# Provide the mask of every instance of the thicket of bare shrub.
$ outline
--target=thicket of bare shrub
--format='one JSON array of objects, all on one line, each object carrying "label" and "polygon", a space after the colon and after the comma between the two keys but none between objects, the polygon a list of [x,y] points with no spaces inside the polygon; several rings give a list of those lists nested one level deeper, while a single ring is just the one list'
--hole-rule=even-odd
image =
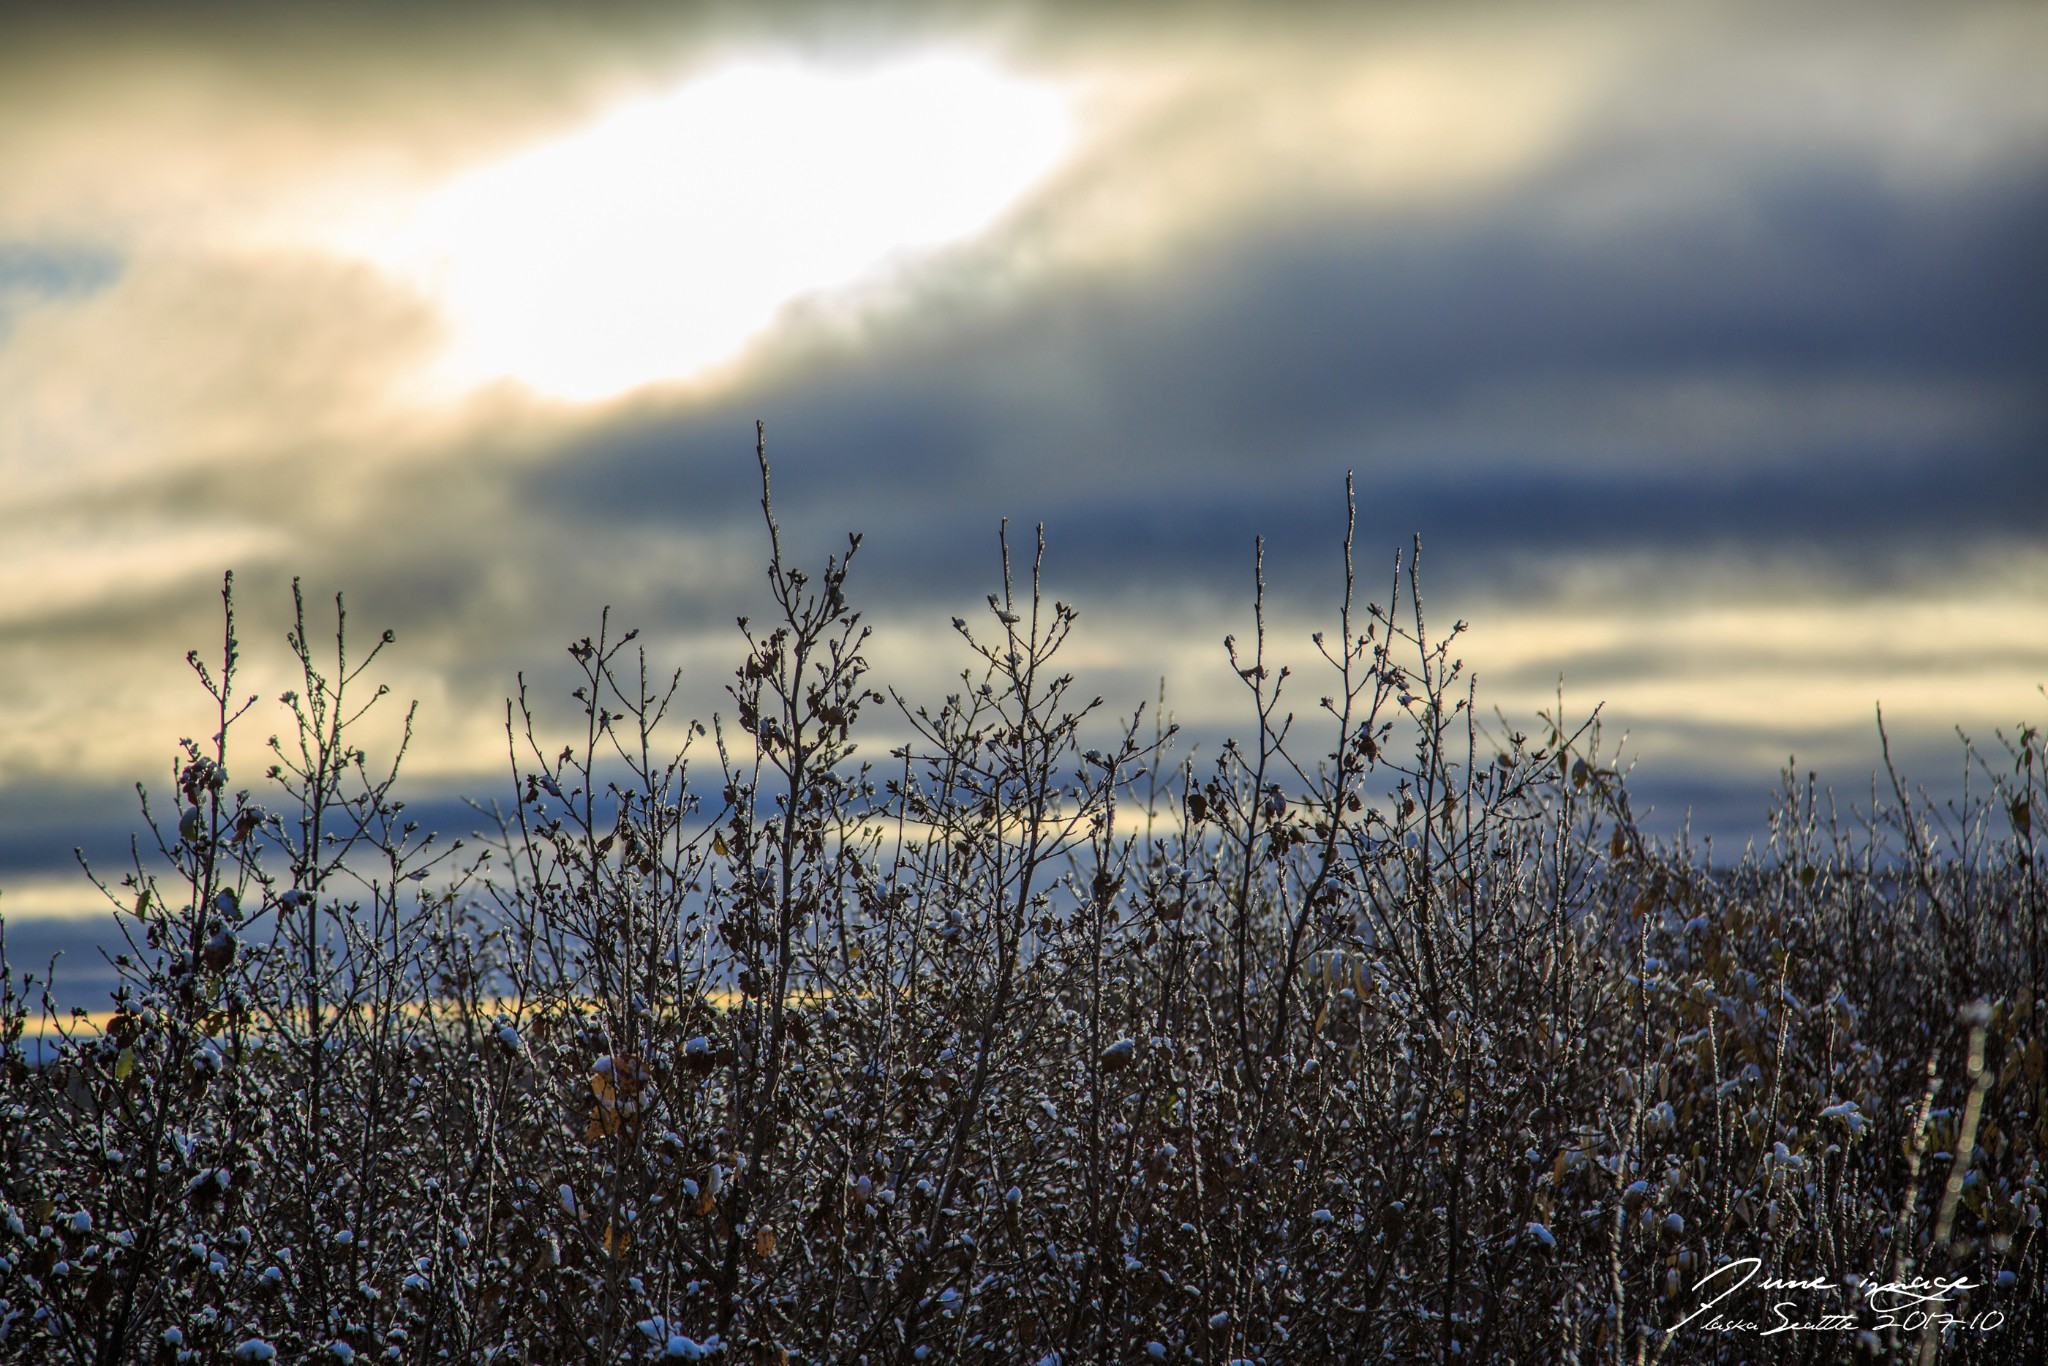
[{"label": "thicket of bare shrub", "polygon": [[[1595,725],[1483,722],[1451,632],[1428,629],[1410,556],[1382,605],[1358,601],[1347,536],[1343,601],[1303,675],[1279,667],[1260,612],[1227,648],[1244,684],[1250,738],[1190,759],[1156,715],[1108,722],[1058,662],[1077,615],[1005,552],[999,591],[956,630],[969,667],[944,701],[918,706],[871,681],[847,579],[859,540],[811,576],[785,561],[762,463],[772,558],[766,623],[745,622],[729,714],[704,726],[667,715],[675,690],[610,623],[577,644],[572,742],[520,692],[508,712],[514,787],[483,839],[444,845],[407,821],[393,755],[357,748],[376,653],[316,652],[303,603],[290,642],[304,678],[254,783],[231,600],[220,660],[191,659],[213,702],[211,737],[182,746],[170,808],[150,804],[134,869],[102,884],[130,938],[115,1017],[98,1033],[50,1019],[62,1040],[41,1066],[23,1052],[35,991],[9,969],[0,1122],[0,1358],[44,1362],[307,1360],[894,1362],[1832,1359],[1846,1348],[2020,1362],[2041,1347],[2044,1106],[2041,1009],[2043,735],[2027,728],[1978,759],[1972,797],[1940,808],[1898,783],[1851,821],[1809,786],[1789,781],[1766,838],[1727,867],[1640,832]],[[1827,1279],[1799,1308],[1854,1315],[1861,1334],[1666,1333],[1697,1304],[1700,1277],[1743,1256],[1771,1275]],[[1980,1286],[1944,1309],[1999,1327],[1941,1335],[1882,1328],[1855,1277],[1962,1276]],[[889,708],[916,739],[891,755],[855,751],[866,713]]]}]

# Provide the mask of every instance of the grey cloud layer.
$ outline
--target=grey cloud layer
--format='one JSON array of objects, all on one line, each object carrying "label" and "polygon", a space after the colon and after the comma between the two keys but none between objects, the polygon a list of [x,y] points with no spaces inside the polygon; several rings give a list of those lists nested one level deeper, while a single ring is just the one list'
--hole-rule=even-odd
[{"label": "grey cloud layer", "polygon": [[[1618,226],[1609,236],[1565,239],[1547,234],[1540,208],[1405,230],[1336,220],[1238,240],[1154,279],[1078,285],[935,348],[864,359],[712,405],[640,418],[532,467],[534,500],[599,522],[642,517],[683,527],[723,522],[749,498],[736,454],[750,413],[770,413],[787,506],[890,532],[910,591],[1005,513],[1049,520],[1084,574],[1207,573],[1207,548],[1263,529],[1279,539],[1321,525],[1344,468],[1357,467],[1371,519],[1387,533],[1439,532],[1463,554],[1645,546],[1752,553],[1786,545],[1865,568],[1906,551],[1973,550],[1986,536],[2036,540],[2047,477],[2048,405],[2036,378],[2048,370],[2048,276],[2035,245],[2048,227],[2048,164],[2016,182],[1927,198],[1885,193],[1867,181],[1783,174],[1704,219]],[[1763,253],[1726,241],[1731,223],[1762,224]]]}]

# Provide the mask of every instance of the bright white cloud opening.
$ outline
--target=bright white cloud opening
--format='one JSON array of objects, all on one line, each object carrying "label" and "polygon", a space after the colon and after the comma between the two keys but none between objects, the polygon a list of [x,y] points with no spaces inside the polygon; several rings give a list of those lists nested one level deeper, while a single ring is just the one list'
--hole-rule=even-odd
[{"label": "bright white cloud opening", "polygon": [[946,53],[853,72],[767,60],[727,66],[663,98],[627,107],[580,133],[474,172],[445,187],[363,248],[373,259],[424,289],[447,314],[452,344],[441,380],[461,388],[508,377],[553,397],[594,401],[654,382],[689,378],[735,357],[791,301],[855,284],[882,268],[989,229],[1064,158],[1074,135],[1067,100],[1057,88],[1011,75],[978,58]]}]

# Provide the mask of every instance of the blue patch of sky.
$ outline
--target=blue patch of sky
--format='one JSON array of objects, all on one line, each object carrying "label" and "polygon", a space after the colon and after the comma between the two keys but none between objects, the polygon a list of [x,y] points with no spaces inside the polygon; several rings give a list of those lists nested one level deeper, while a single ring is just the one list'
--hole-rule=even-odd
[{"label": "blue patch of sky", "polygon": [[116,253],[100,248],[81,246],[59,246],[0,240],[0,345],[5,343],[19,314],[38,303],[80,299],[102,291],[119,280],[124,263]]}]

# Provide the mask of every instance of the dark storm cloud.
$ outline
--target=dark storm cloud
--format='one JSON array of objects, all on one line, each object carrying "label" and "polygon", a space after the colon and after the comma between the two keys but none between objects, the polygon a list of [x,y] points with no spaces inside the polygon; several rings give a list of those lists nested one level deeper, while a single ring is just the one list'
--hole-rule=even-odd
[{"label": "dark storm cloud", "polygon": [[1366,523],[1383,539],[1424,531],[1482,577],[1505,555],[1653,548],[1738,555],[1791,549],[1854,572],[2001,539],[2037,541],[2048,482],[2048,264],[2048,164],[2010,179],[1917,192],[1843,169],[1780,167],[1702,210],[1565,235],[1555,227],[1546,183],[1478,218],[1399,222],[1321,220],[1252,233],[1141,279],[1085,281],[927,345],[832,362],[775,387],[638,418],[535,467],[527,500],[598,522],[644,517],[688,528],[752,516],[751,416],[766,412],[784,514],[822,549],[846,526],[876,534],[870,566],[892,593],[950,592],[961,569],[986,565],[998,517],[1052,525],[1066,572],[1085,580],[1166,573],[1227,587],[1251,535],[1328,538],[1344,469],[1357,468]]},{"label": "dark storm cloud", "polygon": [[[129,834],[138,828],[136,797],[133,787],[105,784],[83,786],[52,782],[29,787],[0,788],[0,890],[22,875],[60,874],[78,870],[74,849],[82,848],[103,867],[125,854]],[[81,875],[78,881],[82,906],[91,908],[93,893]],[[0,898],[0,910],[7,909],[5,900]]]},{"label": "dark storm cloud", "polygon": [[[17,918],[0,926],[8,965],[16,975],[33,974],[39,983],[54,982],[56,998],[63,1008],[105,1009],[120,979],[109,959],[128,950],[117,921],[110,915],[96,915],[89,918],[43,917],[25,920]],[[23,1047],[33,1049],[32,1038]]]}]

